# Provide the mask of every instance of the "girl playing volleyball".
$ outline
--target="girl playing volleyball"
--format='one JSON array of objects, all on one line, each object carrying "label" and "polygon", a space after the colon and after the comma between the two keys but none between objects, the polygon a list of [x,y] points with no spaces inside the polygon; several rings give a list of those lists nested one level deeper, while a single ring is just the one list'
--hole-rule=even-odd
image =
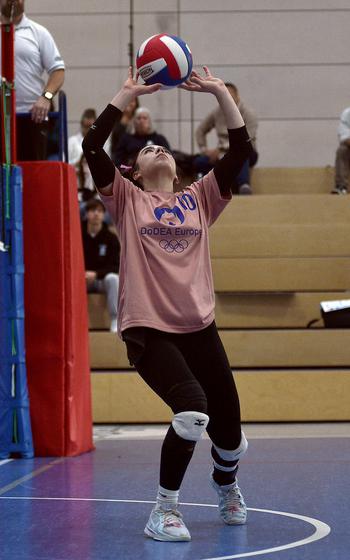
[{"label": "girl playing volleyball", "polygon": [[189,91],[210,93],[215,96],[225,116],[231,148],[206,176],[179,192],[172,191],[177,182],[175,161],[170,152],[158,145],[145,146],[138,154],[132,176],[139,187],[121,175],[103,149],[104,143],[127,105],[138,96],[159,91],[161,84],[141,85],[133,77],[130,68],[128,79],[85,136],[83,147],[95,184],[108,211],[114,220],[121,243],[118,318],[119,333],[126,344],[129,359],[144,380],[172,410],[174,415],[162,446],[157,500],[145,528],[145,535],[159,541],[188,541],[191,537],[177,506],[180,486],[197,442],[206,429],[212,443],[213,470],[210,480],[218,495],[220,516],[227,525],[243,524],[246,520],[246,507],[236,480],[239,460],[247,449],[247,441],[241,429],[239,401],[230,366],[214,322],[214,292],[210,260],[208,230],[231,200],[231,185],[252,149],[243,120],[235,103],[221,79],[214,77],[205,66],[203,76],[194,71],[181,87]]}]

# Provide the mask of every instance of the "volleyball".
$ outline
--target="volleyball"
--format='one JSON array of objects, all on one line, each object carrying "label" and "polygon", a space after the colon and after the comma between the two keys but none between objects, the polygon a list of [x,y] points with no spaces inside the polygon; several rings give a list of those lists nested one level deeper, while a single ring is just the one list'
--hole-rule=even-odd
[{"label": "volleyball", "polygon": [[159,34],[150,37],[142,43],[137,53],[136,60],[136,66],[141,77],[147,85],[158,83],[163,85],[162,89],[169,89],[177,86],[186,80],[190,75],[192,68],[192,55],[187,43],[177,36],[164,34]]}]

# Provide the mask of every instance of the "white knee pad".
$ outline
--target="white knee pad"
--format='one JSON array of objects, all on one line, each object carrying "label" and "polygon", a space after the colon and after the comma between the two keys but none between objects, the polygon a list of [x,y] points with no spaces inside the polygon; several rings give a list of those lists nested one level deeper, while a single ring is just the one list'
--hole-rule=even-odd
[{"label": "white knee pad", "polygon": [[178,436],[184,439],[192,441],[198,441],[206,429],[209,421],[209,417],[205,414],[200,412],[190,411],[185,411],[174,415],[172,422],[173,427]]},{"label": "white knee pad", "polygon": [[[237,461],[244,455],[248,448],[248,444],[247,440],[243,431],[241,433],[241,441],[239,447],[234,450],[228,450],[222,449],[214,445],[213,445],[219,456],[225,461]],[[223,467],[220,468],[223,470]]]}]

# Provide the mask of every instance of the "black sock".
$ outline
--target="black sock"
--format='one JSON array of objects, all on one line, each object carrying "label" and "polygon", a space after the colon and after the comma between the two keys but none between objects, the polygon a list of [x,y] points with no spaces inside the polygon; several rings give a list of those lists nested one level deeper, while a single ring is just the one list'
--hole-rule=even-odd
[{"label": "black sock", "polygon": [[[234,461],[229,461],[222,459],[213,444],[211,449],[211,453],[214,461],[214,465],[213,478],[215,482],[221,486],[231,484],[235,481],[236,476],[238,469],[238,460]],[[222,467],[222,469],[219,468]]]},{"label": "black sock", "polygon": [[214,465],[213,477],[214,481],[220,486],[232,484],[235,480],[238,469],[238,467],[237,467],[233,470],[228,472],[217,469]]},{"label": "black sock", "polygon": [[160,470],[160,485],[164,488],[171,490],[177,490],[179,489],[188,465],[193,454],[196,442],[194,441],[186,440],[177,435],[174,429],[171,425],[167,433],[162,446]]}]

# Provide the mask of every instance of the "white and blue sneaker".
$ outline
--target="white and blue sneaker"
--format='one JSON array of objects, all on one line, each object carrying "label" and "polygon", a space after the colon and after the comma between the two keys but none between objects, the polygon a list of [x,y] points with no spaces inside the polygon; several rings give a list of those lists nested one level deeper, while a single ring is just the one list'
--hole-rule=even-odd
[{"label": "white and blue sneaker", "polygon": [[191,536],[184,522],[183,521],[181,513],[175,508],[171,510],[165,510],[155,507],[154,507],[144,530],[145,535],[158,541],[172,541],[176,542],[183,541],[191,541]]},{"label": "white and blue sneaker", "polygon": [[247,509],[241,492],[236,481],[229,485],[221,486],[216,483],[211,475],[211,483],[219,497],[219,510],[220,516],[225,523],[229,525],[240,525],[246,523],[247,515]]}]

